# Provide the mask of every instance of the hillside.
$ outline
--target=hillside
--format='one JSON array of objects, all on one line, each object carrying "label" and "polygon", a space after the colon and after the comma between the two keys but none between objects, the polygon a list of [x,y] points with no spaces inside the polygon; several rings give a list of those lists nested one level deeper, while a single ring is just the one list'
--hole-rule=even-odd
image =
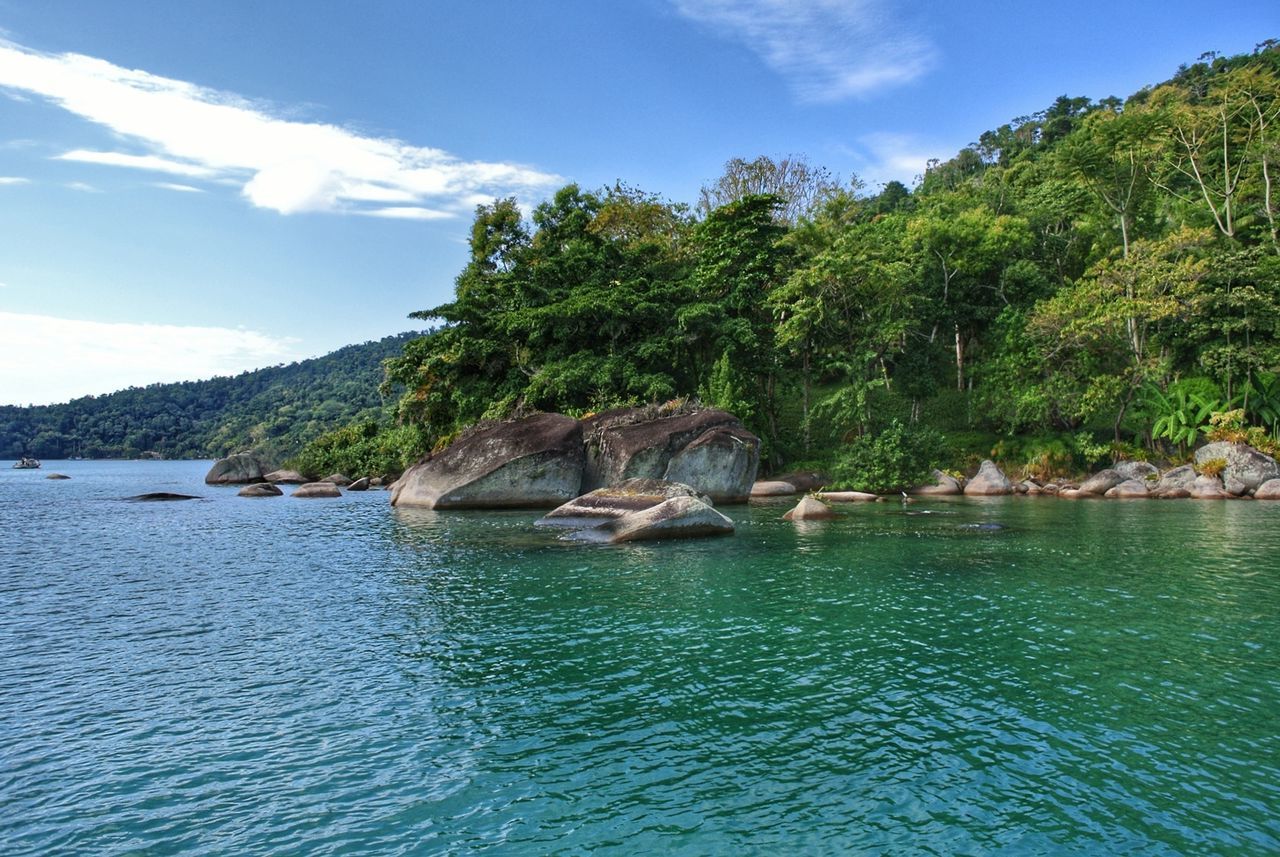
[{"label": "hillside", "polygon": [[167,458],[214,457],[251,446],[276,462],[296,453],[306,442],[335,427],[380,414],[383,404],[378,388],[383,376],[382,361],[400,354],[405,343],[421,334],[410,332],[340,349],[322,357],[201,381],[159,384],[73,400],[69,403],[34,407],[0,406],[0,459],[14,459],[25,453],[41,458],[88,457],[135,457],[151,452]]}]

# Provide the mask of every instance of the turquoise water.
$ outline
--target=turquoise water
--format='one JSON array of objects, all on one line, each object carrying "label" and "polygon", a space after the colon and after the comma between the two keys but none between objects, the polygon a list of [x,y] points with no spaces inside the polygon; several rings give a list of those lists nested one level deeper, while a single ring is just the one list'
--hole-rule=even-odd
[{"label": "turquoise water", "polygon": [[[740,528],[731,539],[608,547],[562,544],[522,512],[441,514],[390,510],[384,491],[329,500],[245,499],[201,483],[207,462],[46,462],[44,471],[0,471],[0,526],[7,544],[0,593],[0,854],[499,854],[988,853],[1265,854],[1280,846],[1280,503],[1080,502],[1034,499],[916,503],[851,506],[839,522],[798,526],[778,520],[788,503],[725,508]],[[132,504],[118,498],[150,490],[202,494],[201,501]]]}]

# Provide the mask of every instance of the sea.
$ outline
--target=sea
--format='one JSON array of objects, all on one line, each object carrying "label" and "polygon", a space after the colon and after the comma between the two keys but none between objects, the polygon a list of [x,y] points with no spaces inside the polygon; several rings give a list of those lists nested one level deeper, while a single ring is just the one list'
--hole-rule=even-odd
[{"label": "sea", "polygon": [[[347,493],[339,499],[249,498],[202,482],[210,462],[47,461],[41,470],[0,470],[0,855],[868,854],[1273,854],[1280,851],[1280,502],[1065,501],[1048,498],[942,499],[843,506],[838,521],[795,524],[780,519],[794,498],[723,507],[738,529],[731,537],[608,546],[563,542],[530,511],[439,512],[391,509],[386,492]],[[148,492],[191,494],[198,499],[149,503],[127,499]]]}]

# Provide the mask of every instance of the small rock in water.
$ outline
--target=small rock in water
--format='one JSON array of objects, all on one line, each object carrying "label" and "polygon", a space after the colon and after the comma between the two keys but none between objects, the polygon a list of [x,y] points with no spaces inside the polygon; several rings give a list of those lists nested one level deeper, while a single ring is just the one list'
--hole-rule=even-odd
[{"label": "small rock in water", "polygon": [[996,532],[1006,529],[1005,525],[994,522],[981,522],[961,525],[961,529],[982,532]]},{"label": "small rock in water", "polygon": [[326,481],[307,483],[299,486],[291,495],[296,498],[336,498],[342,495],[336,484]]},{"label": "small rock in water", "polygon": [[271,483],[258,483],[247,485],[238,491],[238,496],[247,497],[267,497],[280,496],[284,493],[280,488]]},{"label": "small rock in water", "polygon": [[166,492],[150,492],[126,498],[128,500],[140,502],[154,502],[177,501],[196,499],[201,499],[197,496]]},{"label": "small rock in water", "polygon": [[51,480],[67,480],[72,478],[68,476],[60,473],[51,473],[47,474],[45,478]]}]

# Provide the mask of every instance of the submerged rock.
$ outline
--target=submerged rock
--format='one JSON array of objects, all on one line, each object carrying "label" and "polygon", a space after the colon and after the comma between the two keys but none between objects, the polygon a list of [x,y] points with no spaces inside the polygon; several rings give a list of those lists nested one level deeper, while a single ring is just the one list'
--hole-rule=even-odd
[{"label": "submerged rock", "polygon": [[583,526],[588,523],[597,523],[654,507],[674,497],[698,497],[698,493],[688,485],[662,480],[638,478],[625,480],[616,486],[601,488],[578,497],[556,508],[537,521],[535,525],[548,526]]},{"label": "submerged rock", "polygon": [[568,540],[611,544],[645,540],[676,539],[733,534],[735,526],[731,520],[698,498],[685,496],[672,498],[648,509],[632,512],[590,528],[576,531],[563,537]]},{"label": "submerged rock", "polygon": [[150,492],[129,497],[125,499],[138,502],[161,502],[180,501],[198,499],[202,499],[195,495],[189,495],[167,492]]},{"label": "submerged rock", "polygon": [[280,488],[275,485],[268,482],[246,485],[238,491],[238,496],[247,497],[269,497],[280,496],[284,493]]},{"label": "submerged rock", "polygon": [[291,496],[297,498],[336,498],[341,497],[341,492],[336,484],[326,481],[306,483],[295,489]]},{"label": "submerged rock", "polygon": [[261,463],[256,457],[247,453],[238,453],[216,461],[206,475],[205,480],[206,484],[245,484],[262,482],[266,481]]},{"label": "submerged rock", "polygon": [[783,515],[783,520],[794,521],[827,520],[839,517],[837,513],[828,505],[813,497],[805,497],[792,509]]},{"label": "submerged rock", "polygon": [[58,473],[50,473],[45,476],[46,479],[53,480],[67,480],[72,478],[64,474]]},{"label": "submerged rock", "polygon": [[1009,480],[992,460],[984,460],[981,464],[978,473],[964,486],[963,493],[967,496],[988,496],[1007,495],[1012,493],[1012,486]]},{"label": "submerged rock", "polygon": [[576,419],[558,414],[542,414],[485,427],[466,434],[442,451],[428,456],[409,469],[392,487],[391,505],[434,509],[457,508],[529,508],[557,506],[579,495],[583,479],[584,451],[581,426]]}]

